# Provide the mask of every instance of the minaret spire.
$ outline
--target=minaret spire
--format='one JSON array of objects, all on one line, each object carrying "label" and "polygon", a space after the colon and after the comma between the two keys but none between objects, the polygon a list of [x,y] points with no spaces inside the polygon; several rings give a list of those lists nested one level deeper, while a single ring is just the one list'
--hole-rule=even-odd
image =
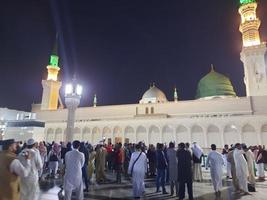
[{"label": "minaret spire", "polygon": [[58,49],[58,33],[56,36],[56,40],[54,46],[54,47],[50,56],[50,61],[48,66],[47,67],[48,71],[48,75],[47,80],[50,80],[57,81],[57,76],[60,69],[59,65],[58,62],[59,64]]},{"label": "minaret spire", "polygon": [[216,71],[213,69],[215,69],[213,64],[211,64],[211,71]]},{"label": "minaret spire", "polygon": [[95,93],[93,101],[93,107],[96,107],[97,105],[97,97]]},{"label": "minaret spire", "polygon": [[174,90],[174,102],[177,102],[178,100],[178,98],[177,89],[175,85]]},{"label": "minaret spire", "polygon": [[239,30],[242,33],[243,45],[245,47],[253,46],[261,44],[259,32],[259,29],[261,22],[257,17],[256,13],[257,5],[257,1],[255,0],[240,0],[240,5],[239,12],[241,16],[241,22]]},{"label": "minaret spire", "polygon": [[58,79],[58,73],[60,69],[59,65],[58,48],[58,35],[56,35],[56,39],[53,50],[52,51],[50,57],[49,63],[47,67],[48,75],[46,80],[42,80],[43,91],[42,98],[41,109],[44,110],[57,110],[58,108],[58,101],[62,103],[60,99],[59,92],[59,91],[61,87],[61,83]]}]

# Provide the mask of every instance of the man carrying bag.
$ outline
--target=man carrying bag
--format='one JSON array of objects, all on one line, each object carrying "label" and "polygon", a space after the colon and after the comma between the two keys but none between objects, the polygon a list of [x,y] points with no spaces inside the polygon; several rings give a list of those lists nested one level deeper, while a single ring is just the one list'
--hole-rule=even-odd
[{"label": "man carrying bag", "polygon": [[128,169],[128,174],[130,174],[132,178],[133,190],[133,194],[134,198],[140,198],[144,192],[145,187],[144,186],[144,182],[145,174],[147,170],[147,158],[145,154],[141,151],[141,147],[138,143],[135,148],[136,148],[136,152],[132,153]]}]

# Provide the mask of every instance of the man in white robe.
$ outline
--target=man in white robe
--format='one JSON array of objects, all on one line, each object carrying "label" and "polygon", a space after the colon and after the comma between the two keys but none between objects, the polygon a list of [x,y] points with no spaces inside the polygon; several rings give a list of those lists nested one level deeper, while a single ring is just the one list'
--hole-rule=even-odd
[{"label": "man in white robe", "polygon": [[235,145],[235,149],[233,154],[236,170],[236,175],[238,179],[238,182],[240,190],[242,190],[245,194],[249,194],[248,191],[248,180],[247,182],[248,174],[248,167],[247,162],[243,154],[244,154],[244,152],[241,147],[241,145],[242,144],[238,143]]},{"label": "man in white robe", "polygon": [[203,151],[201,147],[195,142],[192,144],[192,148],[193,164],[193,179],[198,182],[201,182],[203,180],[202,171],[201,163],[202,161]]},{"label": "man in white robe", "polygon": [[255,181],[254,166],[254,162],[255,162],[253,153],[252,152],[245,144],[243,147],[243,149],[244,149],[247,162],[248,166],[248,176],[249,174],[248,179],[249,183],[253,185],[255,188],[256,179]]},{"label": "man in white robe", "polygon": [[73,150],[66,153],[65,158],[65,169],[64,184],[65,200],[71,200],[72,192],[75,191],[76,193],[76,199],[78,200],[82,200],[84,199],[83,194],[83,187],[82,170],[85,160],[84,154],[78,151],[78,150],[80,146],[80,142],[76,140],[73,143]]},{"label": "man in white robe", "polygon": [[20,193],[21,195],[20,200],[30,200],[28,199],[34,200],[38,200],[39,198],[39,186],[38,182],[39,178],[39,170],[42,169],[43,165],[41,158],[40,152],[35,147],[35,142],[32,138],[27,141],[27,148],[22,151],[19,157],[19,158],[24,165],[25,166],[27,165],[26,162],[24,154],[30,154],[31,160],[30,159],[31,165],[31,169],[29,175],[21,178],[20,187]]},{"label": "man in white robe", "polygon": [[136,151],[133,153],[132,153],[128,169],[128,174],[130,174],[132,175],[133,193],[134,198],[140,198],[144,192],[144,182],[145,174],[147,170],[147,158],[145,153],[141,151],[141,147],[138,143],[136,146]]},{"label": "man in white robe", "polygon": [[176,150],[174,148],[175,146],[173,142],[170,142],[169,144],[169,148],[167,150],[168,170],[169,168],[169,179],[170,183],[171,195],[172,197],[174,194],[174,188],[175,186],[176,196],[178,196],[178,180],[177,182],[178,177],[177,173],[178,173],[177,167],[178,165],[178,161],[176,155]]},{"label": "man in white robe", "polygon": [[208,155],[206,163],[206,167],[210,167],[211,178],[216,195],[218,194],[219,195],[222,188],[222,182],[223,168],[224,162],[222,154],[216,151],[216,145],[214,144],[211,145],[211,150],[212,150]]},{"label": "man in white robe", "polygon": [[224,165],[226,169],[226,177],[228,178],[232,178],[231,171],[231,163],[227,161],[229,151],[229,147],[226,143],[226,145],[224,145],[224,148],[222,152],[223,157],[224,161]]}]

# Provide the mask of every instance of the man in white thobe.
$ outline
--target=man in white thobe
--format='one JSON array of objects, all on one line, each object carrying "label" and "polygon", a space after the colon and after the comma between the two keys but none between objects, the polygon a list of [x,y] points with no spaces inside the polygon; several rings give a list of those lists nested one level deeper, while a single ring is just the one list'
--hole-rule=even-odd
[{"label": "man in white thobe", "polygon": [[248,179],[249,183],[253,185],[255,188],[256,179],[255,181],[254,167],[254,163],[255,161],[254,156],[251,150],[249,148],[248,149],[246,145],[244,145],[243,148],[244,149],[247,162],[248,166],[248,176],[249,174]]},{"label": "man in white thobe", "polygon": [[196,181],[201,182],[203,179],[202,172],[201,161],[202,163],[203,150],[195,141],[192,145],[192,154],[193,158],[192,156],[193,162],[193,179]]},{"label": "man in white thobe", "polygon": [[216,151],[216,145],[214,144],[211,145],[211,150],[212,150],[208,155],[206,163],[206,167],[210,167],[210,169],[211,177],[214,189],[216,194],[220,194],[220,192],[222,188],[222,182],[223,168],[224,162],[222,154]]},{"label": "man in white thobe", "polygon": [[224,145],[224,148],[222,152],[223,157],[224,161],[224,165],[226,169],[226,177],[228,178],[232,178],[231,171],[231,163],[227,161],[229,151],[229,147],[226,143],[226,145]]},{"label": "man in white thobe", "polygon": [[145,174],[147,170],[147,159],[146,154],[141,151],[141,147],[138,143],[136,146],[136,151],[133,153],[132,153],[128,169],[128,174],[130,174],[132,175],[133,193],[134,198],[140,198],[144,192],[144,182]]},{"label": "man in white thobe", "polygon": [[84,154],[78,151],[78,150],[80,146],[80,142],[76,140],[73,143],[73,150],[66,153],[65,158],[65,169],[64,184],[65,200],[71,200],[72,192],[75,191],[76,193],[76,199],[78,200],[82,200],[83,198],[83,187],[82,170],[85,160]]},{"label": "man in white thobe", "polygon": [[171,192],[171,196],[173,196],[174,192],[174,188],[175,186],[176,196],[178,196],[178,177],[177,173],[178,173],[177,167],[178,165],[178,161],[176,155],[177,152],[176,151],[174,148],[175,146],[173,142],[170,142],[169,144],[169,148],[167,150],[167,158],[168,162],[169,176],[170,186]]},{"label": "man in white thobe", "polygon": [[35,147],[35,142],[32,138],[27,141],[27,148],[22,151],[19,157],[24,166],[28,165],[26,164],[27,160],[25,158],[24,154],[30,154],[31,160],[30,159],[31,165],[31,170],[28,176],[24,177],[21,178],[20,187],[21,195],[20,200],[30,200],[28,199],[34,200],[38,200],[39,198],[39,186],[38,182],[39,178],[39,170],[42,169],[43,165],[39,151]]},{"label": "man in white thobe", "polygon": [[248,177],[248,167],[247,162],[243,154],[244,154],[244,152],[241,147],[241,144],[239,143],[238,142],[235,146],[235,150],[234,150],[233,154],[236,170],[236,175],[238,179],[238,182],[240,190],[242,190],[245,194],[249,194],[248,191],[248,183],[247,179]]}]

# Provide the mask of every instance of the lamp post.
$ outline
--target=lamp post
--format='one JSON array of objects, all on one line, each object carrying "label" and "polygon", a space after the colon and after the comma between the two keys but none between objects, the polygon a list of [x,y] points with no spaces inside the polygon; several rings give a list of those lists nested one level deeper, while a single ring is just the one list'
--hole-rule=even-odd
[{"label": "lamp post", "polygon": [[68,111],[67,127],[66,132],[65,138],[65,142],[72,142],[73,140],[74,128],[75,116],[75,112],[80,103],[80,101],[82,93],[82,86],[78,84],[77,84],[75,80],[73,80],[73,82],[69,84],[66,85],[65,90],[65,103],[67,107]]}]

